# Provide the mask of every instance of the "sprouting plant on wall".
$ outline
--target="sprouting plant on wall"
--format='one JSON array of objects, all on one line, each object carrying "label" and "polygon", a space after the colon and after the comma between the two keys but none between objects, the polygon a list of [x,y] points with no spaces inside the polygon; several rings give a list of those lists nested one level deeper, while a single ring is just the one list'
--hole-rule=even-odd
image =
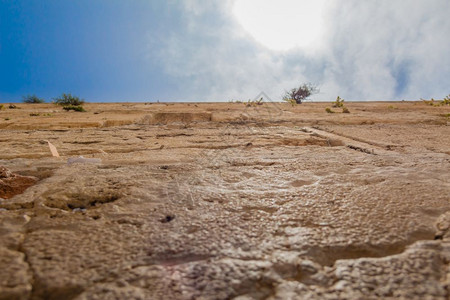
[{"label": "sprouting plant on wall", "polygon": [[34,104],[45,103],[45,100],[42,98],[37,97],[34,93],[33,95],[27,95],[22,97],[22,101],[23,103]]},{"label": "sprouting plant on wall", "polygon": [[69,111],[71,110],[81,112],[85,112],[85,109],[81,105],[85,103],[84,99],[80,99],[80,98],[76,96],[72,96],[70,93],[68,94],[63,93],[60,97],[54,98],[54,103],[58,105],[62,105],[64,110]]},{"label": "sprouting plant on wall", "polygon": [[284,102],[285,101],[292,104],[300,104],[310,96],[319,92],[319,90],[316,86],[311,83],[303,83],[305,84],[301,84],[298,88],[294,88],[289,91],[286,91],[282,98]]},{"label": "sprouting plant on wall", "polygon": [[444,106],[445,105],[450,105],[450,94],[448,95],[444,98],[442,102]]},{"label": "sprouting plant on wall", "polygon": [[341,98],[340,97],[339,95],[336,99],[337,100],[333,102],[333,107],[337,108],[342,107],[344,107],[344,102],[345,100]]},{"label": "sprouting plant on wall", "polygon": [[72,105],[77,106],[81,105],[85,103],[84,99],[80,99],[80,98],[76,96],[72,96],[70,93],[68,94],[63,93],[60,97],[58,97],[54,98],[54,103],[56,104],[65,106],[66,105]]}]

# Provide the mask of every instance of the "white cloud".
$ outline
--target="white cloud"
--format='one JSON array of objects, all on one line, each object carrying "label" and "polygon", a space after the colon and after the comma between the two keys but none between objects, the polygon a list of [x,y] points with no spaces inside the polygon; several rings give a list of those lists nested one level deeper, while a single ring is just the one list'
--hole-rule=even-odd
[{"label": "white cloud", "polygon": [[316,48],[320,43],[325,19],[323,14],[326,0],[283,0],[271,1],[249,0],[236,0],[233,6],[233,13],[236,17],[239,23],[258,41],[270,49],[282,51],[295,47],[309,48]]},{"label": "white cloud", "polygon": [[321,85],[321,93],[313,99],[332,100],[338,95],[348,100],[377,100],[433,98],[443,97],[449,93],[448,80],[450,76],[450,17],[450,2],[446,0],[408,0],[404,1],[374,0],[359,1],[355,0],[328,0],[326,15],[326,35],[321,49],[310,53],[298,48],[282,52],[271,51],[259,44],[243,30],[232,14],[233,0],[211,1],[190,0],[177,2],[172,0],[170,6],[179,10],[181,26],[167,31],[151,44],[151,58],[160,63],[166,75],[177,79],[184,93],[176,96],[178,100],[210,101],[252,98],[262,90],[278,100],[283,91],[304,82],[310,81]]},{"label": "white cloud", "polygon": [[327,59],[331,64],[324,81],[333,81],[337,83],[340,91],[354,99],[378,99],[382,100],[407,98],[412,99],[417,99],[421,97],[442,96],[446,87],[442,80],[442,76],[448,78],[450,74],[448,68],[450,56],[447,50],[450,46],[450,23],[447,15],[450,10],[450,2],[437,0],[427,1],[414,0],[404,1],[338,1],[330,11],[331,19],[329,35],[330,49]]}]

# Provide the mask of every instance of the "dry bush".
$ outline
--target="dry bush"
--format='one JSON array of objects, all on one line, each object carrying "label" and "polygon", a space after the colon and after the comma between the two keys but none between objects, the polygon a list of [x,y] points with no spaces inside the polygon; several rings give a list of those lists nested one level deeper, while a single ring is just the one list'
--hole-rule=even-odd
[{"label": "dry bush", "polygon": [[295,104],[300,104],[306,99],[310,96],[319,92],[319,89],[314,85],[310,83],[305,83],[296,88],[294,88],[289,91],[286,91],[282,99],[292,104],[297,103]]}]

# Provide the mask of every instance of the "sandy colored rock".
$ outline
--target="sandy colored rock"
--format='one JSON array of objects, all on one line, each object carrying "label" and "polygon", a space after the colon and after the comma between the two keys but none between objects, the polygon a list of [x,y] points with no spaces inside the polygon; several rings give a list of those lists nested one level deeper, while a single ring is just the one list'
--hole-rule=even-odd
[{"label": "sandy colored rock", "polygon": [[[63,112],[50,105],[20,105],[21,109],[0,112],[12,120],[2,121],[0,164],[13,173],[39,178],[38,182],[14,197],[0,200],[0,269],[0,295],[4,299],[366,299],[448,299],[450,295],[450,204],[449,107],[432,107],[419,103],[346,103],[351,114],[326,114],[327,103],[307,103],[293,107],[287,104],[271,103],[249,107],[240,103],[202,104],[86,104],[87,113]],[[101,163],[67,163],[70,157],[101,158]],[[52,157],[46,140],[56,146],[61,158]],[[38,117],[29,116],[30,111],[41,113]]]},{"label": "sandy colored rock", "polygon": [[0,198],[8,199],[15,195],[23,193],[26,189],[36,183],[38,179],[34,177],[28,176],[23,176],[16,174],[12,173],[11,171],[4,167],[0,165]]},{"label": "sandy colored rock", "polygon": [[30,273],[29,266],[25,261],[24,254],[16,251],[12,251],[4,248],[0,248],[0,264],[2,267],[2,272],[0,272],[0,284],[1,288],[0,299],[29,299],[31,295],[32,285],[32,277]]}]

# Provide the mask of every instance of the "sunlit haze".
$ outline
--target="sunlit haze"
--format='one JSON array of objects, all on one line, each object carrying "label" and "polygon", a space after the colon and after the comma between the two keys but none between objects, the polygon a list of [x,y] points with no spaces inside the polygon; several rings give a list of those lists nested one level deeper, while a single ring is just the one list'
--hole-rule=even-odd
[{"label": "sunlit haze", "polygon": [[247,32],[251,34],[255,40],[267,47],[274,50],[288,50],[297,47],[304,48],[316,46],[323,31],[324,24],[323,13],[326,0],[280,0],[276,1],[268,0],[264,1],[258,0],[236,0],[233,9],[233,13],[239,22]]},{"label": "sunlit haze", "polygon": [[63,93],[71,93],[89,102],[158,101],[224,101],[253,99],[263,91],[273,100],[280,100],[284,92],[307,82],[317,85],[321,92],[309,97],[314,101],[334,101],[338,95],[347,100],[398,100],[441,99],[449,94],[450,62],[450,0],[444,0],[179,0],[16,0],[0,1],[0,103],[20,102],[23,96],[33,93],[47,101]]}]

